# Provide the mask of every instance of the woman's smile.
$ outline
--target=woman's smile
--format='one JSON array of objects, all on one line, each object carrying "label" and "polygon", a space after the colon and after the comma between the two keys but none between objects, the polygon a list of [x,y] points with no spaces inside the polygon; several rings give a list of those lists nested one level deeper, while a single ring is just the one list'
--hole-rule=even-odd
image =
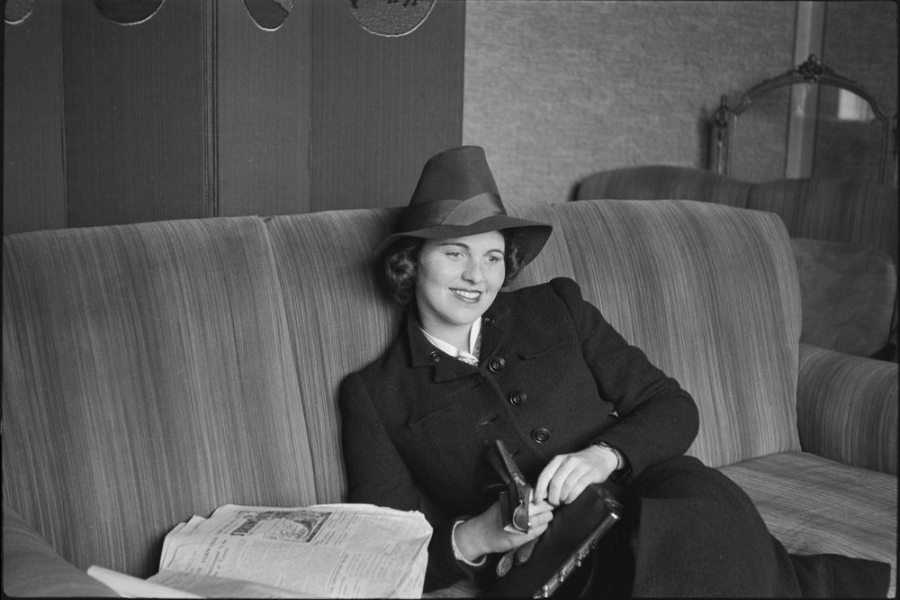
[{"label": "woman's smile", "polygon": [[450,289],[456,295],[463,301],[469,303],[476,303],[481,299],[482,292],[478,291],[474,291],[459,289]]}]

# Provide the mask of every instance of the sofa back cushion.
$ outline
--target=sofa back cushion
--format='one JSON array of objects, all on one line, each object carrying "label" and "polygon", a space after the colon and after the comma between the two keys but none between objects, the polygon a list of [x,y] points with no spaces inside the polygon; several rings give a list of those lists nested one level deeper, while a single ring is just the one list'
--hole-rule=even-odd
[{"label": "sofa back cushion", "polygon": [[[313,453],[317,495],[321,502],[338,502],[346,499],[346,484],[341,453],[340,416],[337,401],[340,384],[345,376],[378,358],[394,340],[399,330],[401,311],[384,297],[376,282],[373,248],[397,226],[401,208],[324,212],[267,218],[281,284],[300,385]],[[544,248],[540,265],[527,268],[522,278],[526,282],[544,281],[555,276],[573,274],[565,237],[555,234]],[[555,211],[549,204],[530,208],[530,217],[553,223]],[[509,204],[509,212],[520,215],[523,209]]]},{"label": "sofa back cushion", "polygon": [[340,417],[337,402],[338,390],[343,377],[378,357],[394,337],[399,326],[400,311],[384,298],[376,285],[371,250],[392,231],[399,213],[398,209],[363,209],[350,211],[329,211],[299,215],[273,217],[267,220],[277,270],[281,282],[293,357],[300,376],[300,398],[309,428],[316,495],[320,502],[342,502],[346,497],[346,484],[343,467],[340,437]]},{"label": "sofa back cushion", "polygon": [[[509,214],[550,223],[555,229],[539,258],[525,268],[513,287],[527,286],[561,276],[574,277],[585,293],[626,337],[646,350],[653,361],[677,378],[696,397],[701,409],[701,432],[691,452],[715,466],[765,454],[799,448],[794,410],[800,325],[799,290],[790,244],[783,225],[774,215],[694,202],[586,202],[558,204],[520,204],[506,201]],[[338,390],[343,377],[380,356],[397,334],[400,312],[381,296],[376,286],[371,251],[394,228],[400,209],[368,209],[276,217],[268,220],[291,336],[315,460],[317,490],[321,501],[339,501],[346,492],[341,459]]]},{"label": "sofa back cushion", "polygon": [[79,568],[95,564],[147,577],[156,570],[162,538],[171,527],[195,514],[205,515],[226,502],[290,506],[316,501],[305,421],[277,277],[265,226],[257,217],[169,222],[21,234],[4,238],[2,331],[3,347],[3,500]]},{"label": "sofa back cushion", "polygon": [[643,165],[596,172],[582,179],[572,194],[575,200],[596,199],[646,200],[673,199],[695,200],[776,213],[784,220],[790,236],[856,244],[876,247],[888,253],[896,264],[898,259],[898,188],[871,181],[850,179],[810,178],[784,179],[761,183],[750,183],[702,169],[670,165]]},{"label": "sofa back cushion", "polygon": [[642,165],[599,172],[589,175],[579,182],[575,191],[575,200],[594,199],[620,199],[637,200],[682,199],[716,203],[743,208],[747,207],[749,192],[752,184],[702,169],[669,165]]},{"label": "sofa back cushion", "polygon": [[869,357],[876,354],[889,345],[897,300],[897,270],[893,260],[887,253],[877,247],[805,238],[792,238],[791,242],[797,264],[803,304],[803,324],[801,342],[852,355]]},{"label": "sofa back cushion", "polygon": [[[587,201],[555,206],[555,237],[565,238],[573,273],[587,299],[593,302],[625,338],[645,350],[654,363],[679,381],[696,399],[700,410],[700,434],[689,452],[713,467],[771,453],[799,449],[795,410],[798,351],[801,322],[799,288],[794,260],[785,227],[775,215],[691,201]],[[529,269],[552,271],[543,261],[556,259],[543,253]],[[543,209],[524,210],[523,217],[541,218]]]},{"label": "sofa back cushion", "polygon": [[750,191],[747,208],[775,212],[783,219],[791,237],[809,238],[876,247],[889,254],[896,264],[898,257],[898,194],[897,188],[863,180],[823,179],[788,179],[773,182],[754,184]]}]

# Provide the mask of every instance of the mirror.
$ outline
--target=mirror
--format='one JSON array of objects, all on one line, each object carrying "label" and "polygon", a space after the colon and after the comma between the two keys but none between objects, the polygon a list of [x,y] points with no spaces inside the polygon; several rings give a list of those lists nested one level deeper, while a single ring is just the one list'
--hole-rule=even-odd
[{"label": "mirror", "polygon": [[881,168],[883,143],[889,134],[884,123],[877,118],[868,101],[850,90],[828,86],[817,86],[819,90],[818,114],[804,117],[816,119],[816,131],[812,177],[859,178],[882,181]]},{"label": "mirror", "polygon": [[897,170],[896,113],[892,119],[883,113],[876,99],[857,83],[836,73],[811,54],[806,62],[780,76],[760,82],[743,95],[734,107],[730,106],[727,96],[723,95],[713,123],[711,170],[745,181],[760,182],[785,178],[818,177],[871,180],[896,185]]}]

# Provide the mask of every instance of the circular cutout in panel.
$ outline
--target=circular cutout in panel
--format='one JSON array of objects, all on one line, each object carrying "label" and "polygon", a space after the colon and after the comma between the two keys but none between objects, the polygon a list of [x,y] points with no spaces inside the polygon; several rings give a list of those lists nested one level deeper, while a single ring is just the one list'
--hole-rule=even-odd
[{"label": "circular cutout in panel", "polygon": [[396,37],[410,34],[421,25],[431,12],[436,0],[350,0],[350,12],[354,19],[367,31],[376,35],[388,37]]},{"label": "circular cutout in panel", "polygon": [[151,18],[159,9],[165,0],[94,0],[95,6],[102,15],[113,22],[124,25],[132,25],[144,22]]},{"label": "circular cutout in panel", "polygon": [[5,23],[12,25],[17,25],[22,23],[32,14],[34,7],[34,0],[7,0],[4,17]]},{"label": "circular cutout in panel", "polygon": [[294,0],[244,0],[245,7],[253,20],[261,29],[268,31],[273,31],[278,29],[285,21],[293,8]]}]

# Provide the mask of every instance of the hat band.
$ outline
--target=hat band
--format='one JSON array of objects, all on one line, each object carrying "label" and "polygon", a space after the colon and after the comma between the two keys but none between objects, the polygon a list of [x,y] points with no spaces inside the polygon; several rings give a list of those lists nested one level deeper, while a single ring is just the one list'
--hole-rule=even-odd
[{"label": "hat band", "polygon": [[409,206],[404,213],[403,226],[403,231],[411,231],[441,225],[454,225],[463,226],[472,224],[489,216],[507,215],[498,193],[485,192],[463,201],[453,199],[432,201]]}]

